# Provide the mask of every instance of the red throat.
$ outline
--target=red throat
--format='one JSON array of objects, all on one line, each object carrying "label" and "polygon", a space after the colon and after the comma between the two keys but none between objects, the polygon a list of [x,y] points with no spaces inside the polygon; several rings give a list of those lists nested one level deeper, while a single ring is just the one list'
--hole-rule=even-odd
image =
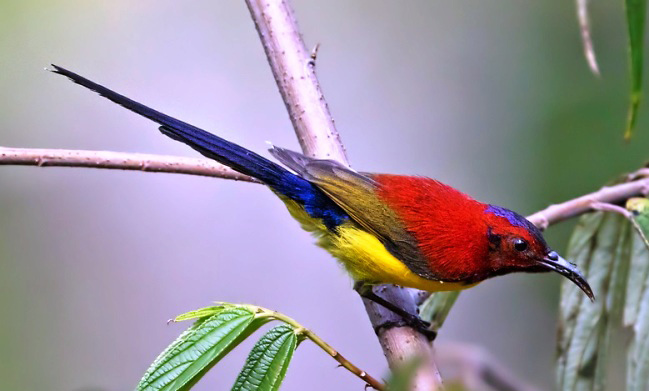
[{"label": "red throat", "polygon": [[373,177],[380,185],[377,191],[380,198],[395,211],[404,224],[406,230],[412,234],[418,243],[420,250],[426,259],[433,274],[446,281],[471,280],[478,277],[483,271],[488,250],[487,226],[484,219],[486,205],[475,200],[453,188],[433,179],[418,177],[380,174]]}]

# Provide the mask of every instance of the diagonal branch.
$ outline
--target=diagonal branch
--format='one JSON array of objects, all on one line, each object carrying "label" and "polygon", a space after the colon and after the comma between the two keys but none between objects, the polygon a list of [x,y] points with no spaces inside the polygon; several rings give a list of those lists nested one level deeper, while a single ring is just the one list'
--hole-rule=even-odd
[{"label": "diagonal branch", "polygon": [[313,54],[308,52],[303,41],[291,6],[286,0],[263,1],[259,0],[245,0],[257,30],[282,98],[286,106],[297,137],[303,152],[309,156],[327,159],[333,159],[348,165],[346,154],[315,73],[315,49]]},{"label": "diagonal branch", "polygon": [[[277,84],[290,116],[294,129],[304,153],[311,156],[336,160],[348,166],[344,149],[315,74],[315,50],[313,55],[307,51],[301,37],[292,9],[287,0],[246,0]],[[414,390],[427,391],[443,389],[441,378],[435,364],[432,345],[424,335],[409,327],[404,327],[401,319],[381,306],[364,299],[364,304],[388,362],[392,369],[415,357],[423,358],[427,365],[422,365],[414,379]],[[413,296],[394,286],[382,286],[385,296],[389,296],[392,303],[402,308],[416,310]]]}]

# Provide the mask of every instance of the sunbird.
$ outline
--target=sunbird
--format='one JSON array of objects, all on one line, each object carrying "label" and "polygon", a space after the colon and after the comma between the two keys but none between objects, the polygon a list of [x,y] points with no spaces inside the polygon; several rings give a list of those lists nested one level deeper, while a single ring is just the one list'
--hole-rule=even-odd
[{"label": "sunbird", "polygon": [[[452,187],[430,178],[411,176],[357,172],[333,160],[315,159],[293,151],[273,146],[269,151],[283,166],[234,143],[141,104],[63,68],[53,65],[51,71],[64,76],[114,102],[161,125],[159,129],[164,135],[186,144],[201,154],[265,184],[283,201],[293,218],[316,237],[318,245],[337,258],[353,279],[362,287],[388,283],[432,292],[461,290],[472,287],[486,279],[514,272],[557,272],[577,285],[593,301],[594,296],[589,284],[574,264],[565,260],[549,247],[539,229],[524,217],[506,208],[477,201]],[[358,289],[361,294],[413,320],[411,316],[378,297],[369,289]]]}]

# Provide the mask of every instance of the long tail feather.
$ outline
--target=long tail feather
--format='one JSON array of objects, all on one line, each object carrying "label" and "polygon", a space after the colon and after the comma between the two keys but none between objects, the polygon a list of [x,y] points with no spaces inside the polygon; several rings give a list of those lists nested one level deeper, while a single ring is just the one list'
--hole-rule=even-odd
[{"label": "long tail feather", "polygon": [[58,66],[52,64],[52,72],[65,76],[74,82],[98,93],[102,96],[120,105],[161,125],[158,129],[168,137],[186,144],[208,158],[213,159],[242,173],[258,179],[266,184],[278,193],[303,205],[306,211],[313,217],[322,219],[327,227],[332,229],[348,219],[348,215],[318,188],[307,180],[289,171],[284,167],[234,143],[230,142],[208,132],[148,107],[89,80],[75,73]]}]

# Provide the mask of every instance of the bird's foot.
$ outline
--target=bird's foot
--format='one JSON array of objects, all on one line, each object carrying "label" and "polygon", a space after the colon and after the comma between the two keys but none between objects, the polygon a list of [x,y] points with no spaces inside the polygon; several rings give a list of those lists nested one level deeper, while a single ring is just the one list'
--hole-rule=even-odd
[{"label": "bird's foot", "polygon": [[354,288],[359,294],[362,297],[372,301],[400,316],[405,324],[427,337],[431,342],[437,337],[437,332],[430,329],[431,325],[429,322],[423,320],[417,315],[411,313],[378,295],[373,291],[371,286],[358,281]]}]

